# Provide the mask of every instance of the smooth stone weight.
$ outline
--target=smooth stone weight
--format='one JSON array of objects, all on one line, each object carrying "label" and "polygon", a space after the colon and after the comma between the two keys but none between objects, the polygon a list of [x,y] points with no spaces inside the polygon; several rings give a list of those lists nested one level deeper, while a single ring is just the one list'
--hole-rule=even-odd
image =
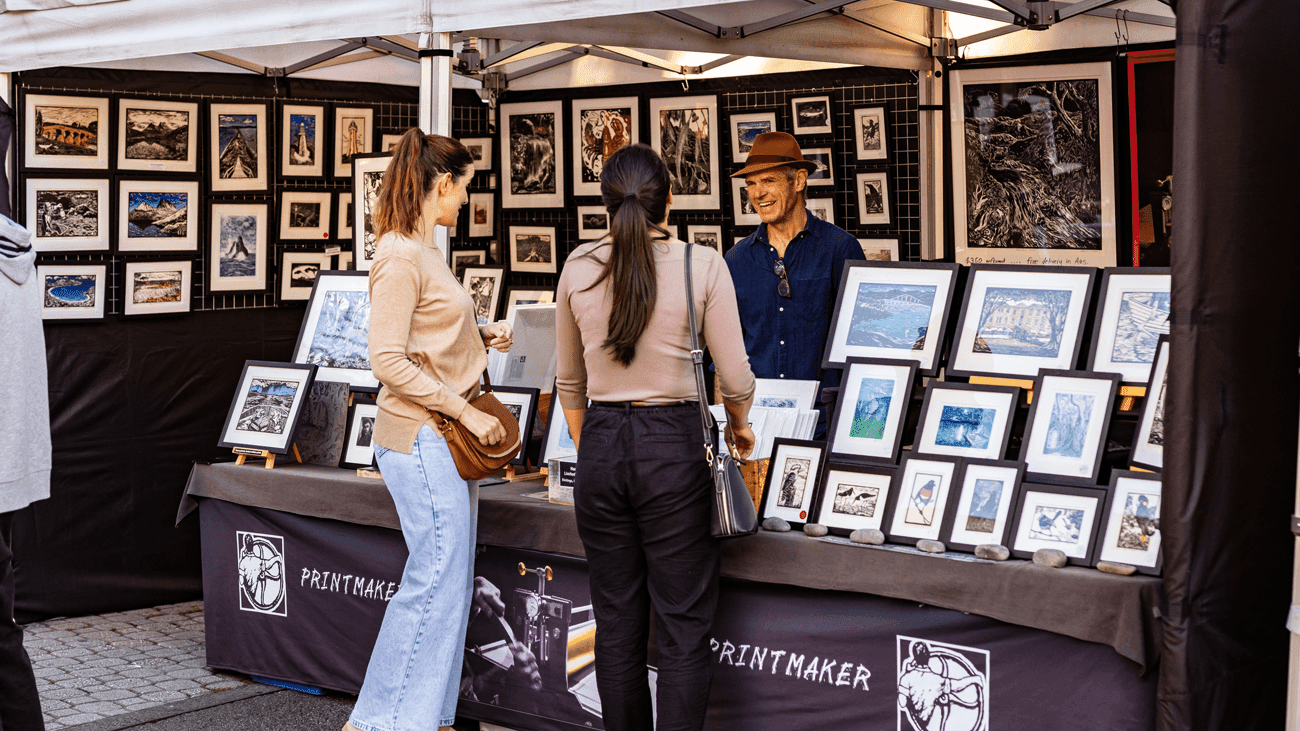
[{"label": "smooth stone weight", "polygon": [[1068,558],[1064,552],[1058,549],[1038,549],[1033,556],[1033,563],[1050,568],[1061,568],[1066,566],[1068,562]]},{"label": "smooth stone weight", "polygon": [[946,552],[946,546],[939,540],[921,539],[916,545],[919,550],[930,553],[938,554]]},{"label": "smooth stone weight", "polygon": [[790,524],[784,519],[777,517],[769,517],[763,521],[762,528],[767,531],[778,532],[789,532],[791,528]]},{"label": "smooth stone weight", "polygon": [[829,532],[827,527],[823,525],[814,523],[809,523],[804,525],[803,529],[806,535],[813,537],[819,537],[826,536]]},{"label": "smooth stone weight", "polygon": [[1135,566],[1119,563],[1105,561],[1101,561],[1097,564],[1096,568],[1102,572],[1124,576],[1134,575],[1138,569]]},{"label": "smooth stone weight", "polygon": [[982,559],[997,561],[1006,561],[1010,556],[1009,549],[1004,546],[996,544],[982,544],[975,548],[975,556]]},{"label": "smooth stone weight", "polygon": [[877,529],[868,529],[864,530],[854,530],[850,535],[850,541],[861,544],[872,545],[883,545],[885,538],[883,532]]}]

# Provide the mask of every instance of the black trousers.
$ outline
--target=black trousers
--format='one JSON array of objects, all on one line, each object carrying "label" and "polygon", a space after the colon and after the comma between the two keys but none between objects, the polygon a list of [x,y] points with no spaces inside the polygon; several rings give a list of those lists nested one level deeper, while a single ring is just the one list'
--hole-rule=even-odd
[{"label": "black trousers", "polygon": [[0,731],[43,731],[44,724],[32,666],[22,642],[22,631],[14,620],[14,581],[11,543],[14,512],[0,514]]},{"label": "black trousers", "polygon": [[657,688],[659,731],[697,731],[703,727],[712,680],[710,638],[718,594],[720,548],[710,531],[710,476],[705,458],[698,406],[692,404],[661,407],[593,406],[585,416],[579,447],[579,467],[575,491],[576,517],[589,565],[591,594],[596,622],[595,664],[605,726],[608,731],[641,731],[653,728],[647,669],[647,646],[650,616],[653,609],[659,654]]}]

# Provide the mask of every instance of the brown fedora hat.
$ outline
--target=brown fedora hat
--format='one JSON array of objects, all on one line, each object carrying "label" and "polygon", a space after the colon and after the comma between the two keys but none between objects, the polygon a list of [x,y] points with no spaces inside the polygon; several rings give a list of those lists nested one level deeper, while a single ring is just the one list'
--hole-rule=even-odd
[{"label": "brown fedora hat", "polygon": [[786,166],[811,172],[817,169],[817,163],[804,160],[798,142],[792,135],[782,132],[768,132],[757,135],[745,163],[745,167],[730,176],[736,178],[774,168]]}]

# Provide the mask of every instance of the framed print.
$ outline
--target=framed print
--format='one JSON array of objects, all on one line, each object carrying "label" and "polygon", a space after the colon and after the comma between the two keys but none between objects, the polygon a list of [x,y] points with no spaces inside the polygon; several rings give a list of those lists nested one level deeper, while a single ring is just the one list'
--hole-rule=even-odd
[{"label": "framed print", "polygon": [[556,231],[555,227],[510,226],[509,230],[510,246],[510,269],[514,272],[557,273],[557,252]]},{"label": "framed print", "polygon": [[266,104],[214,104],[209,104],[211,192],[247,191],[266,191],[268,185],[267,154],[267,127],[268,108]]},{"label": "framed print", "polygon": [[287,104],[282,107],[281,175],[287,177],[323,177],[323,167],[325,116],[325,107],[314,105],[297,105]]},{"label": "framed print", "polygon": [[353,158],[353,202],[354,218],[352,222],[355,269],[362,271],[369,271],[377,250],[377,242],[373,221],[373,214],[383,177],[392,158],[391,153],[381,152],[367,155],[358,155]]},{"label": "framed print", "polygon": [[465,267],[461,276],[461,283],[474,301],[479,326],[494,322],[499,308],[499,302],[505,276],[504,268],[497,266],[470,266]]},{"label": "framed print", "polygon": [[106,251],[110,250],[109,227],[111,206],[109,179],[57,179],[28,177],[26,181],[26,227],[32,234],[31,243],[38,254],[58,253],[77,251]]},{"label": "framed print", "polygon": [[622,97],[599,99],[577,99],[570,102],[574,129],[573,142],[573,196],[600,196],[600,176],[605,162],[615,152],[625,146],[639,142],[639,97]]},{"label": "framed print", "polygon": [[23,165],[28,168],[53,168],[106,170],[109,166],[109,100],[105,97],[28,94],[24,97],[25,115],[23,150]]},{"label": "framed print", "polygon": [[331,262],[331,257],[320,252],[304,251],[282,251],[279,271],[280,277],[280,288],[279,293],[281,301],[309,301],[318,273],[323,270],[327,270]]},{"label": "framed print", "polygon": [[954,485],[954,497],[948,504],[941,536],[947,549],[973,553],[978,545],[1007,545],[1013,511],[1024,472],[1024,463],[1012,461],[974,459],[963,461],[962,468]]},{"label": "framed print", "polygon": [[210,207],[211,233],[207,266],[209,291],[263,291],[268,287],[269,209],[268,204],[213,202]]},{"label": "framed print", "polygon": [[606,207],[600,204],[595,206],[577,206],[578,236],[579,240],[597,240],[610,233],[610,217]]},{"label": "framed print", "polygon": [[241,448],[265,450],[275,454],[289,454],[298,421],[310,393],[316,373],[316,366],[251,360],[246,361],[223,428],[218,446],[222,448]]},{"label": "framed print", "polygon": [[[955,70],[949,79],[955,254],[957,263],[969,264],[991,261],[1023,264],[1104,267],[1116,265],[1116,212],[1111,80],[1113,68],[1109,62]],[[1027,215],[1005,215],[1014,200],[1018,209]]]},{"label": "framed print", "polygon": [[856,177],[856,187],[860,225],[890,225],[891,221],[889,184],[887,171],[858,173]]},{"label": "framed print", "polygon": [[834,186],[836,182],[833,169],[833,149],[828,147],[821,147],[817,148],[801,148],[801,153],[805,160],[812,162],[818,167],[809,173],[806,185],[813,186]]},{"label": "framed print", "polygon": [[[519,432],[526,444],[532,432],[540,393],[538,388],[499,386],[493,385],[492,392],[498,399],[516,419],[519,425]],[[524,465],[526,449],[521,449],[511,463],[517,465]]]},{"label": "framed print", "polygon": [[343,382],[358,386],[374,386],[378,384],[370,369],[368,346],[368,333],[370,318],[369,281],[368,272],[327,271],[318,273],[294,351],[294,362],[318,366],[317,376],[323,380]]},{"label": "framed print", "polygon": [[198,104],[157,100],[123,99],[118,102],[118,129],[117,170],[197,173]]},{"label": "framed print", "polygon": [[550,460],[558,458],[575,456],[578,451],[577,446],[572,437],[563,408],[553,386],[552,392],[553,396],[547,416],[545,431],[542,443],[542,447],[539,457],[540,466],[547,467]]},{"label": "framed print", "polygon": [[820,219],[828,223],[835,224],[834,209],[834,200],[829,198],[811,198],[806,200],[806,205],[808,212]]},{"label": "framed print", "polygon": [[[477,171],[481,170],[488,171],[492,170],[492,138],[488,137],[480,138],[464,138],[459,140],[469,151],[474,161],[473,169]],[[392,151],[386,145],[383,151]]]},{"label": "framed print", "polygon": [[199,200],[199,183],[195,181],[151,180],[119,180],[118,203],[118,251],[126,253],[147,252],[198,251],[198,222],[191,218],[192,209]]},{"label": "framed print", "polygon": [[565,205],[562,182],[564,178],[564,140],[559,131],[562,123],[562,101],[549,101],[500,105],[501,124],[500,129],[503,166],[506,182],[502,192],[502,208],[559,208]]},{"label": "framed print", "polygon": [[869,261],[900,261],[899,244],[898,239],[869,239],[859,238],[858,241],[864,254],[865,259]]},{"label": "framed print", "polygon": [[722,225],[687,225],[686,230],[686,241],[698,245],[715,249],[720,254],[724,253],[722,245]]},{"label": "framed print", "polygon": [[168,261],[125,261],[123,279],[124,297],[122,314],[126,316],[183,313],[191,310],[191,282],[192,260]]},{"label": "framed print", "polygon": [[280,201],[280,240],[324,240],[330,238],[331,193],[311,191],[282,191]]},{"label": "framed print", "polygon": [[377,151],[391,152],[400,141],[403,135],[401,134],[381,134],[381,141]]},{"label": "framed print", "polygon": [[494,236],[494,195],[490,193],[472,193],[469,197],[469,213],[468,236],[472,238],[489,237]]},{"label": "framed print", "polygon": [[43,264],[37,266],[37,277],[42,295],[42,320],[102,320],[105,315],[105,299],[107,292],[107,265],[100,263],[69,263],[65,264]]},{"label": "framed print", "polygon": [[891,487],[885,514],[887,521],[882,529],[890,542],[914,545],[921,539],[939,540],[947,504],[952,498],[956,475],[962,461],[957,457],[905,455]]},{"label": "framed print", "polygon": [[738,226],[759,226],[762,222],[756,209],[750,201],[748,189],[744,179],[738,178],[731,178],[733,211],[733,223]]},{"label": "framed print", "polygon": [[841,378],[840,396],[836,401],[834,413],[827,429],[830,459],[838,461],[869,461],[893,464],[897,461],[901,445],[903,432],[918,367],[916,361],[873,358],[849,358],[845,363]]},{"label": "framed print", "polygon": [[888,158],[887,123],[887,109],[884,105],[853,110],[855,150],[857,160],[883,160]]},{"label": "framed print", "polygon": [[1027,464],[1028,479],[1038,482],[1068,482],[1092,485],[1096,484],[1120,375],[1078,371],[1044,370],[1035,381],[1034,399],[1025,428],[1020,459]]},{"label": "framed print", "polygon": [[820,381],[787,379],[755,378],[756,383],[752,406],[768,408],[778,408],[804,410],[810,410],[816,407],[818,393],[820,389]]},{"label": "framed print", "polygon": [[1073,369],[1078,360],[1083,331],[1086,326],[1096,270],[1082,267],[1040,267],[976,264],[970,266],[964,304],[949,356],[949,376],[989,375],[1033,378],[1042,369]]},{"label": "framed print", "polygon": [[1005,455],[1020,394],[1020,387],[932,381],[927,385],[913,446],[914,453],[941,454],[977,459],[1002,459]]},{"label": "framed print", "polygon": [[514,311],[517,306],[525,305],[553,303],[555,299],[555,289],[525,289],[511,287],[507,292],[505,298],[505,319],[508,323],[513,321]]},{"label": "framed print", "polygon": [[1108,268],[1103,271],[1101,289],[1089,358],[1089,371],[1120,373],[1124,384],[1144,384],[1149,380],[1159,338],[1169,332],[1171,277],[1169,268]]},{"label": "framed print", "polygon": [[959,267],[954,263],[850,261],[844,264],[823,360],[823,368],[839,368],[851,357],[908,359],[918,361],[922,375],[937,376]]},{"label": "framed print", "polygon": [[825,442],[778,438],[773,440],[773,450],[760,505],[759,518],[780,517],[796,528],[808,522],[825,457]]},{"label": "framed print", "polygon": [[1109,491],[1107,487],[1081,487],[1024,483],[1014,511],[1008,547],[1014,558],[1031,559],[1035,551],[1046,548],[1060,550],[1066,554],[1069,565],[1090,566],[1102,509],[1107,500]]},{"label": "framed print", "polygon": [[336,238],[350,240],[353,235],[352,222],[355,216],[352,192],[338,193],[337,211]]},{"label": "framed print", "polygon": [[792,98],[791,102],[793,122],[793,134],[798,135],[830,134],[833,132],[830,96]]},{"label": "framed print", "polygon": [[468,266],[482,266],[487,264],[487,251],[483,248],[475,249],[456,249],[451,251],[451,259],[450,266],[457,281],[461,281],[464,273],[464,269]]},{"label": "framed print", "polygon": [[353,252],[349,251],[340,251],[337,255],[333,268],[337,270],[348,270],[352,269],[353,259]]},{"label": "framed print", "polygon": [[758,135],[777,130],[776,112],[759,112],[758,113],[736,114],[730,115],[729,122],[732,143],[731,154],[733,164],[744,164],[755,140]]},{"label": "framed print", "polygon": [[846,536],[856,530],[881,529],[886,504],[896,468],[892,466],[838,464],[830,461],[826,467],[816,502],[815,511],[811,521],[825,525],[832,534]]},{"label": "framed print", "polygon": [[675,210],[710,210],[719,208],[720,200],[719,155],[716,142],[719,125],[716,95],[650,99],[651,146],[668,164],[673,205]]},{"label": "framed print", "polygon": [[344,468],[363,469],[373,468],[375,464],[375,457],[373,439],[374,427],[378,414],[378,407],[375,399],[357,395],[348,410],[343,451],[339,466]]},{"label": "framed print", "polygon": [[346,107],[335,107],[334,112],[334,149],[333,174],[337,177],[350,177],[352,173],[352,160],[355,155],[368,154],[373,151],[373,120],[374,110],[370,108]]},{"label": "framed print", "polygon": [[1167,388],[1167,377],[1170,348],[1169,336],[1165,335],[1159,339],[1156,358],[1147,387],[1146,395],[1138,424],[1130,457],[1130,465],[1158,472],[1163,469],[1163,454],[1164,412]]},{"label": "framed print", "polygon": [[1100,523],[1099,542],[1092,564],[1104,561],[1135,566],[1140,574],[1157,575],[1161,574],[1163,558],[1161,549],[1160,510],[1162,495],[1162,481],[1158,474],[1116,470],[1111,475],[1108,499],[1104,506]]}]

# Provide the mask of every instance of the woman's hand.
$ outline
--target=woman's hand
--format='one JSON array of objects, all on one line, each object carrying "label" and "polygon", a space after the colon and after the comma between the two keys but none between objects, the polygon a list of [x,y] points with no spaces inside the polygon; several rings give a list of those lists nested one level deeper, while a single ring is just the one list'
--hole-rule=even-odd
[{"label": "woman's hand", "polygon": [[493,446],[502,442],[507,434],[499,419],[483,412],[467,404],[459,419],[459,420],[470,432],[476,436],[483,446]]},{"label": "woman's hand", "polygon": [[485,345],[501,352],[508,352],[512,344],[513,331],[510,325],[503,321],[500,321],[480,326],[479,330]]},{"label": "woman's hand", "polygon": [[733,456],[740,459],[745,459],[754,451],[756,438],[751,428],[747,425],[734,429],[729,424],[726,429],[726,438],[728,443],[732,445],[733,449]]}]

